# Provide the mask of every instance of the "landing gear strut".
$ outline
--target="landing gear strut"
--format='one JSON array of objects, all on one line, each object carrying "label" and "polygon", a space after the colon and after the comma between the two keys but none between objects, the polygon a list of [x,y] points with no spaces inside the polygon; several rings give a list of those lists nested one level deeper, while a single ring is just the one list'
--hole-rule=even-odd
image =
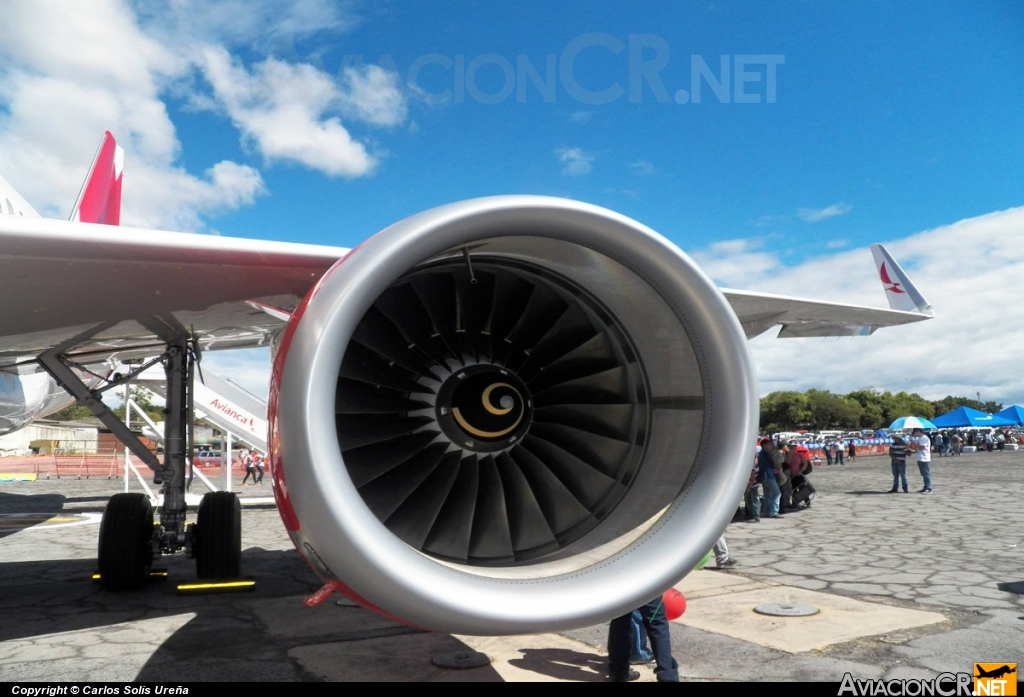
[{"label": "landing gear strut", "polygon": [[[99,389],[90,389],[72,368],[82,369],[66,355],[72,342],[42,354],[38,362],[59,384],[97,417],[140,459],[154,472],[154,483],[161,485],[163,501],[159,509],[159,524],[154,526],[154,511],[148,498],[141,494],[118,494],[112,497],[103,514],[99,538],[99,582],[109,591],[137,590],[146,584],[154,556],[184,551],[196,559],[197,577],[206,580],[238,579],[240,572],[241,542],[240,504],[236,495],[229,492],[211,492],[204,496],[199,507],[196,525],[186,524],[188,465],[192,458],[193,384],[198,348],[194,339],[177,337],[168,341],[164,354],[124,376],[118,376]],[[101,400],[102,392],[125,382],[158,362],[164,365],[166,380],[164,457],[162,463]]]}]

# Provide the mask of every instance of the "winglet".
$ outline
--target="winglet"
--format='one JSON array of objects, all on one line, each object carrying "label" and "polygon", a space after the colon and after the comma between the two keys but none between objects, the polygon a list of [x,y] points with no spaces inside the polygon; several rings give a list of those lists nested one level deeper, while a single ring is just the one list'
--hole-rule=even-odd
[{"label": "winglet", "polygon": [[893,310],[916,312],[930,316],[934,316],[934,312],[931,306],[882,244],[872,244],[870,248],[890,306]]},{"label": "winglet", "polygon": [[71,221],[119,225],[124,155],[123,150],[116,143],[109,131],[104,135],[70,218]]}]

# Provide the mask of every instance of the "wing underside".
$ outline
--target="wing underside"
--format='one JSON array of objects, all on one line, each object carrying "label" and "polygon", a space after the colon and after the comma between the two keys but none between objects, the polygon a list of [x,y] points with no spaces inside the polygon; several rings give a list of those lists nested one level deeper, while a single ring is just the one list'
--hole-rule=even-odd
[{"label": "wing underside", "polygon": [[786,296],[729,289],[722,289],[740,321],[749,340],[781,324],[778,338],[791,338],[870,335],[879,328],[905,324],[931,319],[923,313],[877,308]]},{"label": "wing underside", "polygon": [[0,368],[34,370],[33,359],[44,351],[74,341],[73,355],[97,361],[159,355],[166,337],[185,333],[195,336],[204,350],[266,346],[283,325],[282,315],[262,308],[293,309],[326,270],[346,253],[346,249],[94,225],[44,219],[9,218],[0,222]]}]

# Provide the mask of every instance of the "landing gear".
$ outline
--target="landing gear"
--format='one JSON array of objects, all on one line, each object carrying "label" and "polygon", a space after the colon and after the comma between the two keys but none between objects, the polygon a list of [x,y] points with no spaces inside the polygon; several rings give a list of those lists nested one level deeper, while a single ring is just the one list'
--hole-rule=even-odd
[{"label": "landing gear", "polygon": [[[198,342],[180,327],[180,331],[164,338],[167,347],[160,356],[125,375],[116,374],[101,388],[93,389],[83,382],[79,373],[88,372],[69,355],[76,341],[89,337],[87,332],[40,355],[37,361],[63,388],[102,421],[154,474],[154,483],[161,485],[162,501],[159,510],[159,524],[154,525],[154,511],[149,499],[141,494],[118,494],[112,497],[102,517],[99,544],[99,582],[109,591],[138,590],[149,580],[153,556],[184,551],[196,558],[198,577],[205,580],[239,579],[240,573],[241,543],[241,516],[238,498],[230,492],[213,492],[203,497],[196,525],[186,526],[186,493],[191,479],[186,476],[193,452],[193,380],[199,353]],[[164,454],[161,460],[110,410],[101,398],[103,392],[126,382],[157,362],[163,365],[166,377],[164,438]],[[255,582],[238,580],[234,583],[220,584],[230,590],[250,590]]]},{"label": "landing gear", "polygon": [[112,591],[129,591],[141,589],[149,579],[154,552],[153,543],[154,536],[153,509],[149,500],[144,494],[120,493],[111,497],[104,512],[99,533],[98,562],[100,582],[105,589]]},{"label": "landing gear", "polygon": [[238,497],[232,492],[212,492],[204,495],[198,511],[197,522],[193,528],[193,550],[196,562],[197,577],[202,580],[218,580],[238,578],[240,574],[241,560],[241,512]]}]

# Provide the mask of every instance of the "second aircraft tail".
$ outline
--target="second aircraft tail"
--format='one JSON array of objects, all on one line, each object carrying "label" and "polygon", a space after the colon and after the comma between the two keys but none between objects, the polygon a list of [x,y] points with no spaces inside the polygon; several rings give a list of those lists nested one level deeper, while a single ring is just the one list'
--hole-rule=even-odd
[{"label": "second aircraft tail", "polygon": [[870,246],[881,281],[886,292],[886,296],[892,309],[903,311],[916,312],[930,316],[934,315],[933,309],[893,257],[889,253],[883,245],[875,243]]}]

